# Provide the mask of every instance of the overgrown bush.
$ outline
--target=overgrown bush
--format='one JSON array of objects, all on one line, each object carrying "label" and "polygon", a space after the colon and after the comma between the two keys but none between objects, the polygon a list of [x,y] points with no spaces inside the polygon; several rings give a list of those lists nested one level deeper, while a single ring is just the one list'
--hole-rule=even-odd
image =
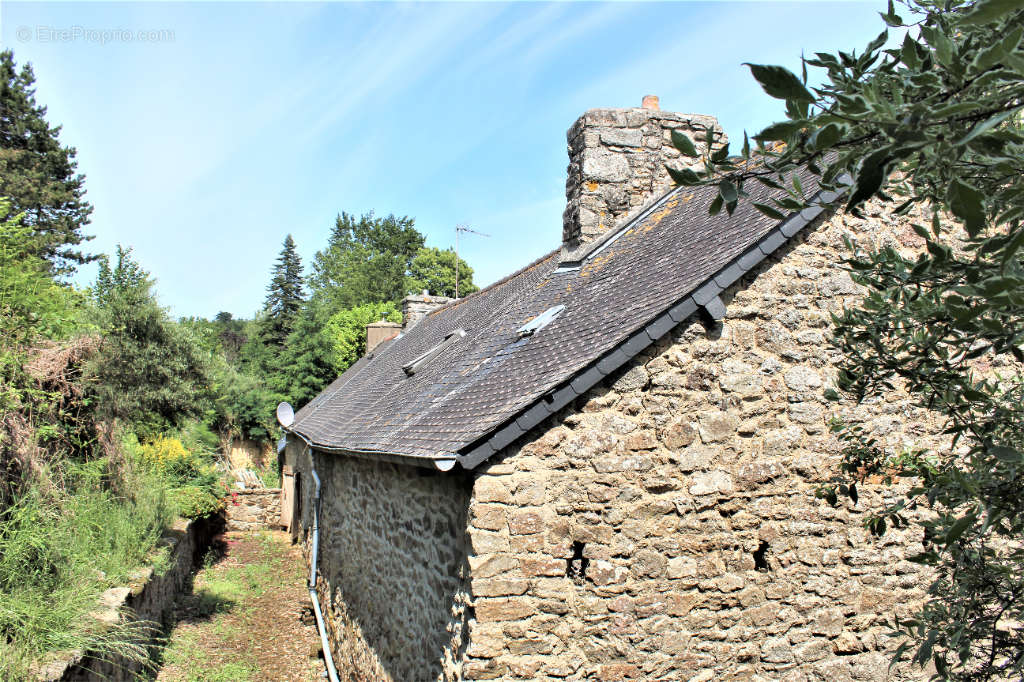
[{"label": "overgrown bush", "polygon": [[208,517],[223,511],[226,489],[210,453],[198,447],[186,448],[179,438],[161,436],[143,445],[129,438],[129,446],[144,467],[160,478],[176,511],[186,518],[201,518]]},{"label": "overgrown bush", "polygon": [[169,490],[169,498],[180,515],[187,518],[195,519],[211,517],[225,510],[226,506],[225,496],[227,492],[226,487],[220,487],[215,493],[207,486],[187,485]]},{"label": "overgrown bush", "polygon": [[256,471],[257,474],[264,486],[268,488],[277,488],[281,487],[281,478],[277,462],[271,461],[266,461],[263,466]]}]

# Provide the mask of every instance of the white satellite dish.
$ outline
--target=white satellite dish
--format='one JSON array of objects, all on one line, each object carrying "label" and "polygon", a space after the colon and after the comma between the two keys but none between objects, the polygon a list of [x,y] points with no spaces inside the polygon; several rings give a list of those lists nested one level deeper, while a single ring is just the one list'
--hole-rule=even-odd
[{"label": "white satellite dish", "polygon": [[283,428],[287,428],[291,426],[294,421],[295,414],[291,405],[286,402],[282,402],[277,406],[276,413],[277,419]]}]

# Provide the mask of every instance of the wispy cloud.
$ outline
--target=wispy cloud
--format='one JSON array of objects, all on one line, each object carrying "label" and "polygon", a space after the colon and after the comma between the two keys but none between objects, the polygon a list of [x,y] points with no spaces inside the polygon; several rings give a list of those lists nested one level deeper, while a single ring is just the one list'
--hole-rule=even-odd
[{"label": "wispy cloud", "polygon": [[[637,105],[643,93],[659,94],[666,108],[716,114],[733,135],[770,117],[775,103],[762,95],[739,63],[746,60],[794,63],[800,50],[862,44],[879,30],[873,5],[814,3],[32,3],[3,3],[0,39],[37,68],[40,101],[50,106],[51,121],[65,125],[63,141],[78,147],[94,211],[95,247],[108,252],[117,241],[136,246],[140,261],[158,277],[162,299],[178,314],[252,313],[262,302],[268,271],[287,232],[293,233],[305,258],[322,246],[337,211],[376,211],[413,214],[433,245],[450,245],[453,224],[466,220],[495,236],[464,244],[481,284],[498,278],[558,244],[566,164],[564,131],[581,112],[592,107]],[[174,41],[153,45],[16,42],[17,26],[38,24],[173,29]]]}]

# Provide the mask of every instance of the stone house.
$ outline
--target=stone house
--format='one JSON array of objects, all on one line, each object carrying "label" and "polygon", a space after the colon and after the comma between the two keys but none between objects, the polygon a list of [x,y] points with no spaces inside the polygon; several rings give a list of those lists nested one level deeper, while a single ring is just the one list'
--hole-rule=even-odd
[{"label": "stone house", "polygon": [[[862,422],[892,449],[940,442],[934,419],[896,392],[884,404],[833,404],[822,398],[837,357],[827,344],[831,314],[860,294],[839,264],[846,234],[863,243],[919,247],[907,222],[870,210],[863,220],[828,210],[833,194],[818,193],[819,206],[776,222],[744,204],[732,215],[708,216],[710,189],[671,188],[663,164],[684,162],[668,142],[671,129],[684,129],[699,146],[715,118],[667,113],[645,100],[645,108],[588,110],[568,131],[570,161],[562,245],[537,261],[468,298],[447,302],[380,344],[294,416],[284,453],[301,482],[314,466],[321,481],[319,593],[341,678],[396,681],[508,679],[689,680],[771,679],[843,681],[917,678],[916,672],[888,668],[887,623],[921,598],[926,577],[905,558],[921,549],[921,531],[901,528],[876,542],[863,530],[860,507],[831,507],[814,497],[815,486],[834,471],[840,449],[827,424],[834,415]],[[294,499],[297,535],[308,533],[315,510],[307,482]],[[753,201],[766,201],[769,190],[750,186]],[[868,487],[862,501],[894,492]]]}]

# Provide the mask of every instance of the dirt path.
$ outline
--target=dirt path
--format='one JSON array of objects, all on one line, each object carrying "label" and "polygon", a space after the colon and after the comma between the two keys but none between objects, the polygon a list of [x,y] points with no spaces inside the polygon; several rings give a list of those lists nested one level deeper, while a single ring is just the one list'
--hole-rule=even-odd
[{"label": "dirt path", "polygon": [[325,667],[319,657],[319,640],[310,607],[305,566],[299,549],[291,544],[289,536],[280,532],[228,533],[219,541],[196,576],[192,593],[182,598],[175,609],[175,623],[162,658],[163,665],[156,678],[160,681],[177,682],[315,681]]}]

